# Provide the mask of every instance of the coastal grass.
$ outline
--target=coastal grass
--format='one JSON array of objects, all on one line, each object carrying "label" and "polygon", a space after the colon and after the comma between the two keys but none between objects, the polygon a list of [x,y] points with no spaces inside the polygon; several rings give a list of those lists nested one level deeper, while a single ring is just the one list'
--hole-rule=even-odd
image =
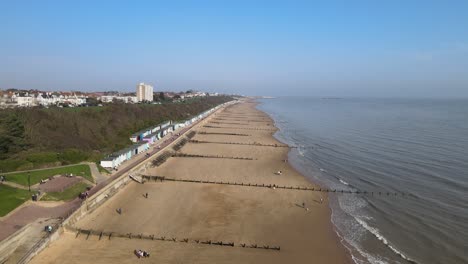
[{"label": "coastal grass", "polygon": [[29,199],[30,199],[30,195],[29,191],[12,187],[2,184],[0,186],[0,217],[7,215],[10,212],[22,204]]},{"label": "coastal grass", "polygon": [[98,169],[100,173],[110,174],[110,172],[99,164],[100,163],[96,163]]},{"label": "coastal grass", "polygon": [[50,192],[45,194],[41,199],[41,201],[68,201],[78,197],[79,194],[85,191],[88,186],[89,185],[83,182],[79,182],[61,192]]},{"label": "coastal grass", "polygon": [[0,172],[22,171],[29,170],[46,168],[50,168],[67,165],[77,164],[83,161],[88,161],[99,160],[103,156],[93,152],[90,153],[76,149],[66,149],[59,152],[51,151],[39,151],[31,149],[30,151],[21,154],[12,159],[0,160]]},{"label": "coastal grass", "polygon": [[28,174],[30,175],[31,185],[37,184],[42,180],[50,177],[56,175],[67,174],[71,174],[82,177],[92,182],[94,182],[89,166],[85,164],[78,164],[78,165],[63,167],[47,169],[40,170],[26,171],[15,173],[10,173],[6,175],[7,181],[13,182],[24,186],[28,186]]}]

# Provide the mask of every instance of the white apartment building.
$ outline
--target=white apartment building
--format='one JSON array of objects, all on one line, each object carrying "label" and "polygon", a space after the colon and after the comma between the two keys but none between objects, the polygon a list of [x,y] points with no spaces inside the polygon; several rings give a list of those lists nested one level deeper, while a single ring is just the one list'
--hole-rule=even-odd
[{"label": "white apartment building", "polygon": [[119,96],[110,95],[106,96],[101,96],[100,99],[103,103],[106,103],[113,102],[114,99],[122,101],[125,103],[137,103],[138,101],[138,100],[136,96]]},{"label": "white apartment building", "polygon": [[142,83],[139,83],[136,88],[137,99],[139,102],[144,101],[153,101],[153,87],[150,85]]},{"label": "white apartment building", "polygon": [[86,96],[66,95],[47,93],[39,92],[41,93],[13,93],[11,96],[5,95],[1,98],[0,103],[0,108],[11,107],[20,107],[45,106],[56,105],[62,103],[66,103],[72,106],[77,106],[82,105],[86,103]]},{"label": "white apartment building", "polygon": [[15,101],[17,105],[18,106],[23,107],[27,107],[34,106],[35,104],[34,97],[32,97],[26,94],[26,96],[14,95],[12,97],[13,101]]}]

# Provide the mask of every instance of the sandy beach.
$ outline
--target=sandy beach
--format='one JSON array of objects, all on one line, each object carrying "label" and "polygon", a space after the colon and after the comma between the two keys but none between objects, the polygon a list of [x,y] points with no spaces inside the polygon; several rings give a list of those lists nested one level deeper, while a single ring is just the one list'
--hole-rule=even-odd
[{"label": "sandy beach", "polygon": [[[138,260],[134,253],[135,248],[149,251],[152,256],[139,260],[146,263],[351,263],[350,258],[338,239],[330,221],[330,211],[325,193],[299,190],[220,184],[167,181],[149,181],[142,184],[132,182],[100,207],[76,223],[73,228],[133,235],[133,238],[105,237],[78,235],[70,229],[31,261],[35,263],[132,263]],[[178,179],[288,186],[317,187],[289,165],[287,159],[289,148],[272,136],[276,130],[272,120],[264,113],[255,108],[255,103],[250,101],[229,106],[195,127],[196,134],[191,141],[178,150],[179,154],[199,155],[211,157],[172,157],[160,166],[147,169],[146,175]],[[233,242],[235,246],[224,246],[202,243],[209,241]],[[145,236],[166,237],[166,241],[134,238],[140,234]],[[264,246],[278,248],[281,250],[259,249]],[[117,208],[123,209],[121,215],[116,212]]]}]

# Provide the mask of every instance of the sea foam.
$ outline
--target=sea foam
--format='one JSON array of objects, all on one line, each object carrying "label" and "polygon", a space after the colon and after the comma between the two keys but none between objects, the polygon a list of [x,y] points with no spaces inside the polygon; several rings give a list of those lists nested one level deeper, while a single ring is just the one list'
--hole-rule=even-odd
[{"label": "sea foam", "polygon": [[338,180],[343,184],[348,186],[349,184],[343,180],[341,179]]},{"label": "sea foam", "polygon": [[369,226],[368,223],[361,219],[357,217],[355,217],[356,221],[363,227],[372,234],[385,245],[389,248],[395,253],[403,259],[411,263],[418,263],[404,255],[403,253],[390,244],[384,236],[380,234],[379,230],[376,228]]}]

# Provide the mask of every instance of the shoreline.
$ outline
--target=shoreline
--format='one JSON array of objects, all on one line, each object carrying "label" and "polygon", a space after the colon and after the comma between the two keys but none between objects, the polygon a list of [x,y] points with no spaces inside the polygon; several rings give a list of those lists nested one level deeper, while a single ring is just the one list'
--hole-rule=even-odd
[{"label": "shoreline", "polygon": [[[227,185],[199,184],[180,182],[150,182],[143,184],[131,183],[75,224],[72,228],[120,233],[174,237],[174,241],[187,241],[187,244],[117,238],[105,242],[95,237],[81,238],[70,229],[32,260],[32,263],[46,263],[52,261],[74,263],[91,260],[98,264],[117,260],[122,263],[134,262],[134,256],[127,251],[133,247],[141,247],[155,253],[157,262],[169,263],[192,262],[201,263],[301,263],[312,259],[322,263],[351,263],[351,259],[337,237],[330,219],[331,214],[326,195],[309,192],[269,188],[240,187]],[[160,166],[150,169],[144,174],[161,175],[176,179],[215,180],[234,182],[267,184],[280,186],[317,186],[287,163],[282,163],[291,149],[257,145],[206,144],[190,142],[181,149],[182,153],[245,157],[254,157],[254,160],[191,158],[170,158]],[[205,124],[223,115],[242,119],[248,117],[256,119],[268,120],[261,130],[258,123],[249,122],[244,136],[232,135],[239,132],[229,127],[213,128],[198,126],[197,130],[216,132],[212,134],[197,133],[194,139],[231,142],[260,142],[266,144],[277,144],[281,142],[272,135],[279,129],[273,125],[274,120],[258,108],[251,101],[224,108],[221,112],[207,118]],[[231,241],[234,248],[203,246],[196,241]],[[253,245],[278,247],[278,252],[245,248],[241,245]],[[117,215],[114,208],[122,208],[124,213]],[[283,175],[275,175],[278,168],[283,171]],[[149,193],[149,198],[143,197],[144,192]]]},{"label": "shoreline", "polygon": [[[366,247],[362,248],[352,244],[346,241],[345,234],[341,233],[340,229],[334,220],[333,215],[333,210],[344,210],[341,208],[337,207],[339,202],[337,197],[333,196],[330,200],[327,199],[330,210],[330,222],[332,223],[333,229],[338,240],[341,245],[347,252],[352,263],[361,263],[374,262],[373,256],[366,251]],[[391,254],[390,257],[398,259],[400,261],[411,263],[419,263],[398,247],[390,243],[385,236],[380,233],[378,229],[370,227],[367,223],[362,220],[357,219],[352,215],[348,216],[365,230],[366,234],[380,246],[385,248]],[[319,185],[325,188],[336,188],[338,187],[323,182],[315,175],[314,171],[318,170],[328,172],[316,165],[311,171],[309,166],[305,166],[303,158],[301,161],[301,156],[304,156],[301,151],[294,153],[292,147],[288,155],[293,162],[289,164],[311,182]],[[272,135],[280,142],[290,145],[291,144],[308,144],[302,141],[292,138],[285,134],[279,135]],[[345,182],[340,178],[332,176],[342,184],[348,186],[349,184]],[[265,113],[274,121],[273,115],[269,115],[268,112],[260,108],[256,109]],[[277,125],[278,129],[277,133],[281,133],[282,130]],[[264,102],[258,102],[258,106]]]},{"label": "shoreline", "polygon": [[[326,199],[325,199],[327,206],[329,209],[329,220],[332,226],[332,230],[336,239],[337,245],[343,249],[347,253],[348,257],[348,261],[355,264],[354,257],[351,252],[351,250],[348,246],[352,248],[352,246],[348,244],[340,234],[338,229],[333,222],[332,215],[332,208],[331,208],[327,193],[325,193]],[[292,150],[293,150],[292,146],[287,142],[276,135],[281,130],[276,124],[276,122],[272,116],[265,111],[258,108],[258,106],[262,103],[255,99],[256,106],[255,104],[255,109],[265,114],[272,122],[274,127],[277,129],[271,136],[281,143],[288,145],[288,151],[285,158],[289,159]],[[307,180],[311,182],[312,184],[327,188],[327,186],[323,186],[322,184],[315,182],[310,178],[306,176],[304,172],[303,172],[292,163],[287,163],[295,170]]]}]

